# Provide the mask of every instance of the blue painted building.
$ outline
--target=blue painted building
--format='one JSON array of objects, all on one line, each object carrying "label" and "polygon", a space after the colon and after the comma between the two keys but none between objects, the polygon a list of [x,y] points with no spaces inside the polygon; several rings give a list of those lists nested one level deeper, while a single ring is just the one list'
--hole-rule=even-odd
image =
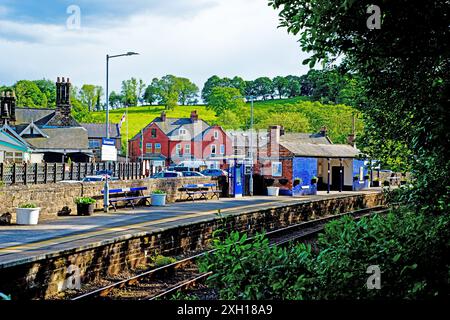
[{"label": "blue painted building", "polygon": [[[274,126],[269,129],[267,145],[259,150],[258,171],[269,181],[273,181],[273,185],[280,188],[280,194],[291,195],[313,194],[318,190],[330,190],[347,191],[364,188],[363,178],[368,172],[363,160],[358,160],[360,154],[359,150],[350,145],[342,144],[333,144],[326,134],[326,128],[322,129],[320,133],[315,134],[299,133],[289,133],[285,134],[283,128],[279,126]],[[361,183],[354,183],[354,178],[357,174]]]}]

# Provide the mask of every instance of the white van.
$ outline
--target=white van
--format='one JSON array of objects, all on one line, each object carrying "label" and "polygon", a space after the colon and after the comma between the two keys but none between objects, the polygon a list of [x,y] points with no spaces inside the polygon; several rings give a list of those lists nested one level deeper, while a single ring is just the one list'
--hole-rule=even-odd
[{"label": "white van", "polygon": [[181,161],[178,165],[177,163],[176,167],[184,167],[192,169],[198,169],[203,166],[204,167],[208,166],[207,165],[205,161],[199,160],[192,160],[188,161]]}]

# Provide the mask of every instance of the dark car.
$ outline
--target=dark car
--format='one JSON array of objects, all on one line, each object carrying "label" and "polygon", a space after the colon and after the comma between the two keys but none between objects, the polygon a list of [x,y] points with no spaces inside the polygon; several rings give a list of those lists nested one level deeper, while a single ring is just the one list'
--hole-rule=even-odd
[{"label": "dark car", "polygon": [[219,169],[206,169],[202,171],[201,170],[201,174],[203,174],[205,176],[218,177],[223,176],[227,176],[227,172],[223,170]]}]

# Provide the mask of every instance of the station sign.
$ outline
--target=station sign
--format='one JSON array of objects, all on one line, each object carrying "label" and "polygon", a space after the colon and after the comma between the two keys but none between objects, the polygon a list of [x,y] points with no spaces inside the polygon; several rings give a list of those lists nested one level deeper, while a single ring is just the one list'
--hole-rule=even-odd
[{"label": "station sign", "polygon": [[115,145],[115,140],[113,139],[109,139],[103,138],[102,140],[101,159],[103,161],[117,161],[117,149]]}]

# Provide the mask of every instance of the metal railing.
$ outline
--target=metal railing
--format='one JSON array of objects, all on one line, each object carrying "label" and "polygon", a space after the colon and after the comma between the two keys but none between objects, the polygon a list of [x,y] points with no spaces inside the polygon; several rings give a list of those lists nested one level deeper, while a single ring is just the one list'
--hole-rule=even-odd
[{"label": "metal railing", "polygon": [[142,163],[109,163],[101,162],[99,163],[49,163],[21,164],[13,163],[9,164],[5,163],[0,163],[0,180],[6,185],[18,185],[39,184],[54,183],[62,181],[80,181],[87,176],[95,175],[99,171],[110,171],[113,177],[123,180],[139,179],[143,177],[142,167]]}]

